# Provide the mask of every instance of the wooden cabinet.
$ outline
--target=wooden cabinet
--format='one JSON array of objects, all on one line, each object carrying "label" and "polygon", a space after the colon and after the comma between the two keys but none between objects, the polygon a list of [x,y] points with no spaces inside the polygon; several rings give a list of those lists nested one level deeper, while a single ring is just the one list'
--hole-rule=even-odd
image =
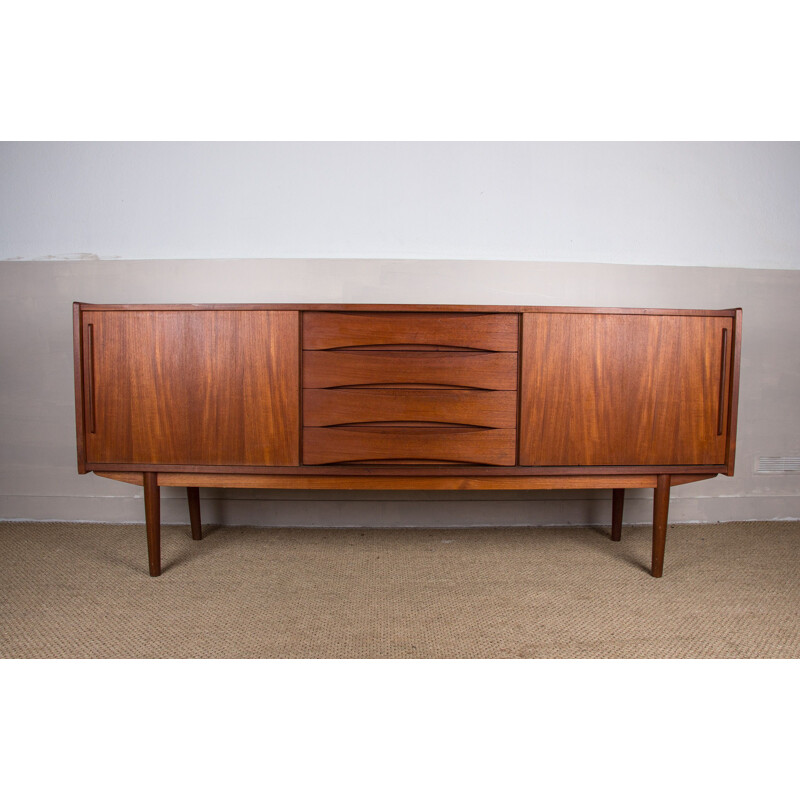
[{"label": "wooden cabinet", "polygon": [[661,576],[670,486],[733,472],[741,333],[741,311],[445,306],[287,305],[106,306],[74,304],[76,415],[79,469],[144,486],[151,575],[160,574],[159,491],[163,485],[187,486],[194,538],[200,538],[199,486],[324,489],[527,489],[585,487],[613,489],[612,541],[620,538],[624,488],[654,488],[653,575]]}]

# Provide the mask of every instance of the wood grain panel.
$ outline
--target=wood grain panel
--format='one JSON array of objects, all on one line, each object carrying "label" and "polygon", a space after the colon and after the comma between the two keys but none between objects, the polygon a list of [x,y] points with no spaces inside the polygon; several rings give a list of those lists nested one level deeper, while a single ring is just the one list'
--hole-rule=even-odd
[{"label": "wood grain panel", "polygon": [[517,393],[509,391],[452,390],[400,389],[304,389],[303,394],[303,425],[308,426],[322,426],[389,421],[410,422],[450,423],[512,429],[516,426]]},{"label": "wood grain panel", "polygon": [[515,463],[516,438],[514,429],[500,429],[478,430],[466,428],[443,431],[433,428],[335,428],[303,428],[303,464],[326,464],[352,461],[411,460],[450,461],[497,465],[511,465]]},{"label": "wood grain panel", "polygon": [[310,388],[347,387],[360,385],[415,384],[430,384],[487,389],[514,391],[517,387],[517,353],[438,352],[425,352],[303,351],[303,387]]},{"label": "wood grain panel", "polygon": [[85,443],[85,405],[83,389],[83,350],[81,316],[80,304],[76,302],[73,305],[73,357],[74,379],[77,458],[78,473],[83,474],[87,473]]},{"label": "wood grain panel", "polygon": [[280,303],[195,304],[101,304],[79,303],[82,310],[199,310],[278,310],[374,313],[393,312],[459,313],[550,313],[647,315],[694,316],[735,316],[737,309],[710,310],[647,308],[550,306],[494,305],[434,304],[350,304],[312,303],[308,304]]},{"label": "wood grain panel", "polygon": [[[180,472],[190,474],[251,474],[295,476],[299,475],[364,476],[374,475],[409,476],[417,475],[496,476],[574,476],[578,475],[595,476],[607,476],[657,474],[684,474],[688,467],[663,465],[586,466],[497,466],[474,464],[426,464],[424,469],[406,464],[349,464],[341,466],[334,464],[318,466],[305,465],[297,466],[271,466],[161,465],[143,464],[139,465],[106,463],[102,464],[87,463],[88,470],[109,473],[136,471]],[[709,478],[720,473],[720,465],[690,465],[691,472]]]},{"label": "wood grain panel", "polygon": [[738,405],[741,357],[742,315],[742,309],[736,309],[734,324],[732,351],[731,358],[731,376],[728,401],[728,427],[726,461],[726,467],[725,474],[730,476],[734,475],[737,426],[738,422]]},{"label": "wood grain panel", "polygon": [[722,366],[722,330],[728,330],[725,358],[731,359],[730,317],[527,314],[523,316],[523,341],[520,428],[520,465],[703,465],[724,463],[727,431],[717,435],[721,374],[731,375],[731,368]]},{"label": "wood grain panel", "polygon": [[[442,477],[420,476],[345,476],[307,475],[291,476],[283,475],[158,473],[158,486],[236,488],[352,490],[502,490],[655,488],[657,477],[648,475],[590,476],[543,476],[469,477],[448,476]],[[96,472],[99,476],[142,486],[143,482],[142,473]],[[705,476],[689,476],[692,480],[711,477]],[[677,485],[674,477],[671,485]]]},{"label": "wood grain panel", "polygon": [[87,434],[87,461],[99,463],[190,464],[199,465],[291,465],[299,463],[299,313],[290,311],[199,311],[97,312],[83,312],[83,327],[92,326],[94,347],[94,387],[96,434]]},{"label": "wood grain panel", "polygon": [[391,345],[427,345],[471,348],[494,351],[517,352],[519,317],[515,314],[439,314],[424,312],[366,313],[304,312],[302,316],[304,350]]}]

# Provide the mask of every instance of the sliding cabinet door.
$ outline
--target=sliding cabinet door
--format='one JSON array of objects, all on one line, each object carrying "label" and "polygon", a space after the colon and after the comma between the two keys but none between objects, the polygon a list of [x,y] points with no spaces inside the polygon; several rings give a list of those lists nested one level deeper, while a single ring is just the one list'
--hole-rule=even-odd
[{"label": "sliding cabinet door", "polygon": [[731,373],[732,317],[583,313],[527,313],[523,315],[520,435],[520,465],[590,466],[619,465],[721,465],[726,461],[727,422]]},{"label": "sliding cabinet door", "polygon": [[86,311],[82,316],[84,414],[87,462],[94,464],[202,465],[294,465],[299,463],[299,313],[291,311],[200,310]]}]

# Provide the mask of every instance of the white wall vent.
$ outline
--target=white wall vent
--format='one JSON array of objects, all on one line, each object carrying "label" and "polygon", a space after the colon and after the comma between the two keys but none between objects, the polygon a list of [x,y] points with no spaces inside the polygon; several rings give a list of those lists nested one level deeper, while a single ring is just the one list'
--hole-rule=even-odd
[{"label": "white wall vent", "polygon": [[756,466],[756,474],[783,473],[787,473],[800,472],[800,456],[794,456],[772,457],[762,456],[757,459]]}]

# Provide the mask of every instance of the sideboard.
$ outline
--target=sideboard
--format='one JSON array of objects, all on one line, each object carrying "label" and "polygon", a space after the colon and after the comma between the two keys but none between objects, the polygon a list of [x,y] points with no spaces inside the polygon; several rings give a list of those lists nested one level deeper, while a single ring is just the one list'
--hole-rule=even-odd
[{"label": "sideboard", "polygon": [[522,490],[585,488],[612,490],[611,540],[620,541],[625,488],[654,488],[651,575],[662,576],[670,487],[734,472],[742,311],[507,306],[315,304],[106,305],[75,303],[73,311],[78,470],[143,486],[150,576],[160,576],[160,486],[186,486],[193,539],[201,539],[199,487],[222,487],[361,490]]}]

